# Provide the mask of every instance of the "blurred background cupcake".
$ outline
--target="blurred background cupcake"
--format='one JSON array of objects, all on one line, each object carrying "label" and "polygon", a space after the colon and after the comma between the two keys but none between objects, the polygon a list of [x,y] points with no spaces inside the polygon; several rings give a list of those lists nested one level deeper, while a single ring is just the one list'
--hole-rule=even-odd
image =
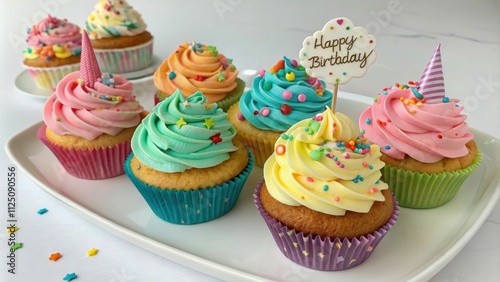
[{"label": "blurred background cupcake", "polygon": [[432,208],[440,206],[450,201],[456,194],[466,179],[479,165],[481,161],[481,155],[466,122],[467,116],[461,113],[463,109],[458,100],[446,97],[443,76],[440,46],[438,46],[419,82],[410,81],[406,84],[397,84],[392,87],[384,89],[381,94],[377,95],[374,103],[361,114],[359,121],[360,128],[364,130],[364,136],[371,142],[379,145],[383,154],[381,159],[387,164],[383,170],[383,180],[387,182],[402,207],[415,208]]},{"label": "blurred background cupcake", "polygon": [[153,36],[146,30],[147,26],[138,12],[124,0],[101,0],[95,6],[94,11],[88,16],[85,26],[93,45],[100,68],[103,72],[116,73],[124,73],[136,71],[147,68],[152,64],[153,58]]},{"label": "blurred background cupcake", "polygon": [[28,47],[23,51],[24,57],[23,64],[33,79],[37,87],[41,89],[52,90],[56,88],[58,82],[66,75],[79,69],[81,48],[81,36],[79,27],[65,19],[59,19],[50,15],[31,27],[27,29],[27,35],[26,40]]},{"label": "blurred background cupcake", "polygon": [[255,202],[260,213],[267,225],[280,251],[290,260],[308,268],[327,271],[348,269],[361,264],[368,258],[397,220],[399,209],[386,183],[380,181],[381,174],[380,169],[385,165],[380,159],[381,154],[378,146],[366,143],[355,123],[348,117],[340,113],[334,114],[329,108],[322,113],[296,123],[278,139],[275,145],[275,151],[266,162],[264,168],[264,181],[256,187]]},{"label": "blurred background cupcake", "polygon": [[187,97],[198,91],[202,92],[210,102],[217,103],[219,109],[226,111],[233,104],[238,101],[244,90],[245,82],[238,78],[239,71],[235,66],[232,59],[228,58],[218,51],[216,46],[210,46],[195,42],[182,44],[173,52],[169,56],[159,67],[154,74],[154,84],[157,89],[155,96],[155,104],[164,99],[170,96],[179,88],[183,95]]},{"label": "blurred background cupcake", "polygon": [[43,108],[43,124],[38,131],[38,137],[52,152],[57,158],[66,172],[76,177],[86,179],[102,179],[124,174],[123,163],[131,151],[130,141],[137,126],[145,114],[143,108],[135,98],[132,83],[123,77],[106,73],[102,74],[99,68],[88,37],[84,30],[82,37],[82,44],[81,69],[65,76],[59,83],[55,91],[46,102]]},{"label": "blurred background cupcake", "polygon": [[229,212],[234,206],[253,167],[253,156],[236,132],[233,126],[226,118],[226,114],[199,91],[185,98],[179,89],[170,96],[155,106],[152,111],[142,122],[135,132],[132,139],[132,152],[125,164],[125,172],[139,191],[155,214],[163,220],[177,224],[195,224],[213,220]]},{"label": "blurred background cupcake", "polygon": [[256,165],[262,167],[267,159],[273,152],[275,143],[279,136],[291,126],[299,121],[324,111],[326,106],[331,106],[333,93],[325,89],[325,83],[315,78],[309,77],[302,66],[295,60],[285,57],[267,71],[261,70],[258,75],[253,81],[250,89],[243,94],[239,102],[233,105],[228,111],[228,119],[233,123],[239,134],[243,136],[245,142],[252,150],[256,159]]}]

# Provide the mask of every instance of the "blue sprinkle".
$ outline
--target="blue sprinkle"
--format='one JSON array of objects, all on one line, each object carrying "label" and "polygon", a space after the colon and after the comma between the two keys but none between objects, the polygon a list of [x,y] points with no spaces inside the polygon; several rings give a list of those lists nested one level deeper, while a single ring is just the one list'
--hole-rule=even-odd
[{"label": "blue sprinkle", "polygon": [[365,134],[365,130],[364,129],[360,131],[361,134]]},{"label": "blue sprinkle", "polygon": [[370,118],[366,118],[365,122],[366,124],[370,124],[371,123],[371,119]]},{"label": "blue sprinkle", "polygon": [[445,103],[448,103],[449,102],[449,98],[447,97],[445,97],[441,100]]},{"label": "blue sprinkle", "polygon": [[334,161],[338,161],[338,157],[334,156],[333,159]]},{"label": "blue sprinkle", "polygon": [[328,185],[324,185],[323,188],[324,191],[328,191],[329,188]]},{"label": "blue sprinkle", "polygon": [[420,93],[416,90],[418,89],[416,89],[412,87],[412,89],[411,87],[412,92],[416,98],[421,100],[422,99],[425,97]]},{"label": "blue sprinkle", "polygon": [[176,76],[175,71],[174,73],[173,71],[169,73],[169,79],[174,79]]},{"label": "blue sprinkle", "polygon": [[380,182],[380,180],[378,180],[374,183],[377,184],[381,183]]},{"label": "blue sprinkle", "polygon": [[355,183],[358,183],[358,179],[353,179],[354,184]]},{"label": "blue sprinkle", "polygon": [[389,145],[386,145],[384,148],[388,150],[391,148]]},{"label": "blue sprinkle", "polygon": [[372,170],[373,168],[372,164],[371,166],[370,164],[369,169]]},{"label": "blue sprinkle", "polygon": [[47,212],[48,210],[45,208],[43,208],[39,210],[38,211],[37,213],[41,215]]},{"label": "blue sprinkle", "polygon": [[382,93],[383,95],[387,95],[389,93],[387,91],[383,91]]}]

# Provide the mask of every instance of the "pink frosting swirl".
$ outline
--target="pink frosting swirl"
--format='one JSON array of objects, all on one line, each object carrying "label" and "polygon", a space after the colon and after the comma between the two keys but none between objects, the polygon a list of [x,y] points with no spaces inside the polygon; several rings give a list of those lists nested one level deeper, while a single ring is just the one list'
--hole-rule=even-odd
[{"label": "pink frosting swirl", "polygon": [[69,22],[65,19],[58,19],[49,15],[48,17],[43,19],[28,30],[27,41],[28,46],[34,48],[42,46],[50,46],[58,44],[63,45],[68,49],[72,51],[81,48],[81,35],[79,26]]},{"label": "pink frosting swirl", "polygon": [[70,135],[79,136],[91,141],[102,134],[117,135],[122,129],[134,127],[140,123],[140,114],[144,109],[135,98],[132,92],[133,88],[133,84],[123,77],[115,75],[111,79],[104,78],[94,84],[93,88],[86,87],[80,78],[80,72],[78,71],[70,74],[63,78],[58,84],[55,92],[49,98],[45,104],[43,110],[43,119],[47,126],[55,133],[59,135]]},{"label": "pink frosting swirl", "polygon": [[383,153],[395,159],[402,159],[407,155],[418,161],[426,163],[433,163],[445,158],[457,158],[467,154],[469,149],[464,145],[474,137],[469,131],[465,115],[461,114],[463,107],[457,105],[458,100],[445,98],[443,102],[435,103],[426,103],[425,99],[417,99],[420,95],[414,87],[392,87],[377,95],[374,103],[360,115],[359,126],[364,132],[364,136],[371,142],[379,145]]}]

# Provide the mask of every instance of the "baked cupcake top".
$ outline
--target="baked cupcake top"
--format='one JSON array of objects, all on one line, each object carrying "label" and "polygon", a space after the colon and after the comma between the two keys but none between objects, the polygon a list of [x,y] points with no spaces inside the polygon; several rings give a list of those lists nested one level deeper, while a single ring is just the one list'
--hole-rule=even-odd
[{"label": "baked cupcake top", "polygon": [[238,70],[232,63],[233,60],[228,58],[219,52],[215,46],[209,46],[199,43],[194,42],[182,44],[173,52],[169,56],[159,67],[154,74],[154,84],[158,90],[169,95],[179,88],[183,95],[187,97],[200,90],[211,102],[217,102],[223,99],[236,89],[237,83]]},{"label": "baked cupcake top", "polygon": [[82,137],[88,140],[92,140],[103,134],[115,135],[124,129],[134,127],[140,123],[140,115],[144,110],[133,94],[133,84],[125,78],[118,75],[106,74],[101,74],[98,64],[89,39],[85,30],[82,35],[82,50],[80,66],[81,70],[67,75],[59,82],[54,93],[48,99],[43,108],[43,119],[48,128],[58,135],[70,135]]},{"label": "baked cupcake top", "polygon": [[145,32],[147,26],[138,12],[124,0],[100,0],[98,4],[95,5],[95,9],[88,17],[85,26],[91,40],[97,39],[125,36],[135,36]]},{"label": "baked cupcake top", "polygon": [[254,126],[259,129],[279,132],[283,132],[299,121],[312,116],[323,111],[327,105],[331,105],[332,99],[332,93],[325,89],[325,83],[315,78],[309,77],[306,73],[305,69],[294,60],[285,57],[268,71],[261,70],[256,78],[252,81],[252,88],[244,93],[241,98],[239,104],[240,112],[239,119],[245,119]]},{"label": "baked cupcake top", "polygon": [[324,112],[296,123],[277,140],[274,153],[266,162],[264,166],[264,177],[268,191],[275,199],[284,204],[292,206],[298,206],[302,205],[319,212],[332,215],[344,215],[346,211],[364,213],[368,212],[375,201],[385,201],[381,191],[389,188],[386,184],[380,181],[381,174],[380,169],[385,165],[380,159],[381,154],[378,146],[368,144],[359,131],[355,123],[348,117],[340,113],[335,114],[328,108]]},{"label": "baked cupcake top", "polygon": [[71,56],[75,56],[81,54],[81,39],[80,28],[76,25],[67,21],[66,19],[59,19],[49,15],[30,28],[27,29],[27,35],[26,40],[28,47],[23,52],[25,58],[29,60],[34,60],[40,58],[45,58],[45,60],[49,61],[55,58],[65,59]]},{"label": "baked cupcake top", "polygon": [[392,87],[383,89],[382,93],[377,95],[374,103],[361,114],[359,122],[360,128],[365,130],[365,136],[372,142],[379,145],[384,154],[394,159],[401,160],[407,156],[424,163],[433,163],[446,158],[458,158],[468,154],[466,143],[473,139],[473,135],[469,131],[465,115],[461,114],[463,107],[458,105],[459,100],[446,98],[440,48],[439,44],[432,57],[418,82],[409,81],[406,85],[397,84]]},{"label": "baked cupcake top", "polygon": [[217,107],[217,104],[209,102],[207,98],[199,91],[186,98],[182,94],[180,90],[176,90],[171,96],[157,104],[150,113],[137,128],[132,139],[132,149],[135,156],[144,164],[158,171],[170,173],[184,171],[191,168],[205,168],[215,166],[229,159],[229,153],[238,150],[231,141],[237,132],[226,118],[227,114]]}]

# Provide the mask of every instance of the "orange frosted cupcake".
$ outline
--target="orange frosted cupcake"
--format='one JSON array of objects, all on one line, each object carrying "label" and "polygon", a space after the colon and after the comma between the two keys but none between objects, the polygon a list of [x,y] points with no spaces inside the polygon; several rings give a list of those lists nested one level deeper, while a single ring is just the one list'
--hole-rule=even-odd
[{"label": "orange frosted cupcake", "polygon": [[200,91],[208,98],[209,102],[217,103],[218,107],[225,111],[233,104],[238,101],[244,90],[245,84],[238,76],[239,71],[232,63],[232,59],[228,58],[219,52],[215,46],[209,46],[199,43],[194,42],[181,44],[159,67],[154,75],[154,83],[157,89],[155,97],[155,104],[172,95],[178,88],[186,98],[198,91]]}]

